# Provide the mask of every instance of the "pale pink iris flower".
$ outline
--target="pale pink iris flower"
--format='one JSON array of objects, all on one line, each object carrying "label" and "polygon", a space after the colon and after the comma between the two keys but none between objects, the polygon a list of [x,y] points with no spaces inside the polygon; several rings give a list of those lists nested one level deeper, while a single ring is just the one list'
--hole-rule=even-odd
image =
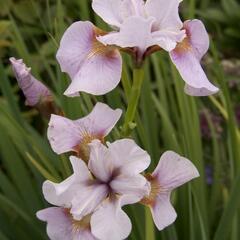
[{"label": "pale pink iris flower", "polygon": [[108,34],[95,27],[92,23],[79,21],[72,24],[63,35],[57,55],[57,59],[60,64],[62,71],[68,73],[72,81],[70,85],[64,94],[68,96],[74,96],[81,91],[96,95],[102,95],[114,89],[120,81],[122,68],[122,60],[118,48],[126,48],[133,47],[138,49],[138,58],[141,58],[147,48],[154,45],[158,45],[162,48],[168,51],[173,50],[176,46],[177,42],[180,42],[185,36],[185,31],[181,30],[182,26],[178,13],[179,0],[171,0],[167,2],[162,0],[156,1],[149,0],[145,5],[143,0],[93,0],[92,4],[94,11],[108,23],[118,30]]},{"label": "pale pink iris flower", "polygon": [[48,88],[42,83],[32,76],[31,72],[31,68],[27,68],[22,59],[17,60],[13,57],[9,59],[12,65],[12,68],[16,78],[19,86],[23,92],[25,97],[26,97],[26,105],[32,106],[36,106],[37,104],[41,103],[42,100],[47,100],[51,98],[51,94]]},{"label": "pale pink iris flower", "polygon": [[80,156],[84,158],[83,155],[87,155],[88,149],[87,143],[88,144],[94,139],[98,139],[102,141],[106,135],[108,135],[115,125],[120,118],[122,113],[121,109],[112,110],[108,105],[101,103],[97,103],[90,114],[80,119],[74,121],[64,117],[57,115],[52,115],[49,123],[48,132],[48,138],[50,142],[52,148],[56,153],[61,154],[66,152],[73,151],[80,153]]},{"label": "pale pink iris flower", "polygon": [[37,217],[41,220],[47,222],[47,233],[50,239],[53,240],[98,240],[91,234],[90,223],[88,217],[87,217],[81,221],[74,220],[68,209],[60,207],[51,207],[38,211],[37,213]]},{"label": "pale pink iris flower", "polygon": [[149,195],[142,200],[143,203],[150,207],[155,225],[160,231],[174,222],[177,216],[177,215],[172,205],[170,200],[171,192],[178,187],[191,180],[199,176],[198,170],[196,168],[189,160],[171,151],[167,151],[161,156],[160,161],[153,173],[146,176],[151,185],[151,191]]},{"label": "pale pink iris flower", "polygon": [[149,184],[146,179],[140,173],[144,171],[150,164],[150,157],[146,152],[136,145],[135,141],[128,139],[124,139],[111,143],[107,143],[107,147],[98,140],[94,140],[90,145],[90,156],[88,166],[80,159],[73,156],[70,158],[74,173],[64,181],[60,183],[54,183],[50,181],[43,182],[43,193],[46,200],[50,203],[57,206],[70,209],[70,213],[75,221],[82,221],[86,216],[90,216],[90,226],[92,234],[98,239],[109,240],[117,240],[126,239],[131,231],[131,222],[126,213],[120,208],[125,205],[139,202],[144,196],[149,194],[150,188]]},{"label": "pale pink iris flower", "polygon": [[[92,6],[95,12],[107,23],[112,27],[114,31],[108,33],[96,28],[91,22],[76,22],[69,27],[62,38],[57,55],[62,71],[68,73],[72,81],[65,94],[69,96],[74,96],[81,91],[96,95],[101,95],[110,91],[116,87],[121,78],[122,60],[118,49],[126,49],[134,51],[136,63],[141,63],[144,58],[146,53],[156,46],[169,52],[172,60],[186,83],[185,92],[190,95],[197,96],[204,96],[216,93],[219,90],[209,82],[200,65],[200,60],[207,50],[209,42],[204,26],[200,24],[198,20],[183,24],[179,16],[179,8],[180,0],[149,0],[145,1],[141,0],[92,0]],[[188,41],[188,47],[185,46]]]}]

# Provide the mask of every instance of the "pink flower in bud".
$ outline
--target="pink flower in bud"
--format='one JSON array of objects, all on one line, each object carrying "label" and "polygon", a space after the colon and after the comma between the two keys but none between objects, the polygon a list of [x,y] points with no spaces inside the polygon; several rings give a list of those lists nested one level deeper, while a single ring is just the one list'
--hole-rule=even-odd
[{"label": "pink flower in bud", "polygon": [[51,94],[48,88],[42,83],[32,76],[30,68],[27,68],[22,59],[18,60],[12,57],[11,56],[10,61],[12,65],[12,68],[16,77],[19,86],[23,92],[26,98],[26,104],[30,106],[35,106],[45,100],[49,100],[50,97],[51,99]]}]

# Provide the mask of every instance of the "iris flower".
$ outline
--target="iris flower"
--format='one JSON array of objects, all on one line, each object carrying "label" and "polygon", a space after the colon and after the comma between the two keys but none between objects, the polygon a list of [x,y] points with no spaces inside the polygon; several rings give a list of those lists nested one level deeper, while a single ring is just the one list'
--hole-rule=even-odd
[{"label": "iris flower", "polygon": [[63,35],[57,55],[62,71],[68,73],[72,81],[65,94],[69,96],[74,96],[81,91],[96,95],[101,95],[110,91],[116,87],[119,82],[121,77],[122,61],[119,51],[122,50],[129,52],[134,55],[135,63],[139,66],[143,61],[145,57],[154,52],[162,49],[170,53],[171,58],[186,83],[185,92],[190,95],[197,96],[204,96],[216,93],[218,89],[210,83],[201,67],[200,62],[201,59],[208,49],[209,41],[207,33],[202,23],[198,20],[188,21],[183,24],[179,16],[178,8],[181,1],[177,0],[147,0],[146,2],[142,0],[92,0],[92,6],[94,11],[107,23],[112,27],[113,31],[108,33],[99,29],[89,22],[84,22],[80,21],[72,24]]},{"label": "iris flower", "polygon": [[[98,239],[109,240],[117,240],[126,239],[131,231],[131,222],[126,213],[121,208],[125,205],[139,202],[144,196],[149,194],[150,187],[145,177],[141,173],[150,165],[150,157],[146,152],[136,145],[135,141],[128,139],[122,139],[110,144],[109,142],[107,147],[98,140],[95,140],[89,144],[90,148],[90,158],[87,166],[85,162],[78,158],[73,156],[70,158],[74,173],[64,181],[60,183],[54,183],[50,181],[43,182],[43,194],[48,202],[59,207],[70,209],[70,213],[75,221],[81,221],[88,215],[90,219],[90,226],[92,234]],[[48,219],[40,216],[41,219]]]}]

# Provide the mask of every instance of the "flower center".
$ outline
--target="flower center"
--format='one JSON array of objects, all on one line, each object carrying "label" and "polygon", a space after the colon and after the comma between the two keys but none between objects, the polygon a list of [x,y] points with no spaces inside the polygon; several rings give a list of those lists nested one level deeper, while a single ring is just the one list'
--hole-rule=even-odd
[{"label": "flower center", "polygon": [[182,42],[178,43],[175,49],[173,50],[176,52],[180,54],[185,52],[190,51],[192,50],[191,43],[190,45],[189,38],[187,37],[185,38],[184,38]]},{"label": "flower center", "polygon": [[98,55],[104,56],[104,55],[108,57],[115,56],[117,49],[116,47],[112,46],[106,46],[97,40],[96,36],[102,36],[107,34],[107,33],[98,28],[95,27],[94,30],[94,35],[92,41],[92,45],[91,50],[87,56],[88,60],[89,59],[95,56],[100,56]]},{"label": "flower center", "polygon": [[157,196],[160,192],[161,188],[159,183],[155,177],[154,177],[150,174],[146,174],[145,177],[150,183],[151,185],[151,190],[149,195],[144,197],[141,201],[142,204],[149,206],[153,206],[155,203]]},{"label": "flower center", "polygon": [[73,232],[76,232],[80,230],[90,229],[90,224],[91,214],[87,215],[84,217],[79,221],[80,220],[75,220],[70,212],[70,209],[65,209],[67,215],[70,219],[72,223],[72,228]]},{"label": "flower center", "polygon": [[84,217],[83,218],[83,219],[79,221],[75,220],[72,217],[72,221],[73,231],[76,231],[74,232],[84,229],[90,229],[90,220],[91,216],[90,214]]},{"label": "flower center", "polygon": [[86,162],[88,162],[90,155],[90,149],[88,145],[90,143],[95,139],[97,139],[104,143],[104,137],[100,135],[92,135],[88,133],[85,133],[83,138],[79,145],[78,145],[73,149],[77,152],[77,156],[79,157]]}]

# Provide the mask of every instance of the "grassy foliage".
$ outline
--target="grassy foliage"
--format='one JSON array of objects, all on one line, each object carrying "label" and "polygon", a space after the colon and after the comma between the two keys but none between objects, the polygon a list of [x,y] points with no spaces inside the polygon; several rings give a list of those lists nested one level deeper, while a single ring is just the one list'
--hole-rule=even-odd
[{"label": "grassy foliage", "polygon": [[[224,41],[232,38],[228,34],[221,43],[212,41],[206,68],[210,79],[221,88],[220,95],[208,98],[195,98],[185,95],[183,91],[183,82],[166,54],[160,52],[150,57],[145,65],[145,75],[134,135],[140,145],[150,153],[152,158],[152,169],[156,166],[162,152],[171,149],[191,159],[200,171],[201,177],[176,191],[172,200],[178,212],[178,218],[174,225],[161,232],[155,231],[148,213],[140,206],[128,208],[133,224],[133,230],[129,239],[148,240],[180,240],[184,239],[199,240],[238,240],[240,236],[240,214],[239,210],[240,200],[240,131],[235,116],[236,101],[240,101],[238,92],[234,94],[229,87],[229,78],[222,67],[221,58],[224,53]],[[0,63],[0,185],[0,239],[46,239],[45,226],[35,218],[35,212],[46,205],[41,192],[41,185],[45,177],[54,181],[59,181],[71,173],[67,155],[58,156],[53,153],[46,138],[47,121],[41,118],[35,110],[25,107],[23,97],[19,91],[8,65],[8,57],[13,56],[23,58],[32,69],[35,76],[51,87],[57,103],[63,110],[67,117],[74,119],[83,116],[90,111],[96,101],[105,101],[111,106],[126,109],[132,78],[131,63],[126,55],[121,85],[106,96],[98,98],[84,94],[77,98],[67,98],[62,95],[69,81],[66,75],[61,73],[55,59],[55,55],[61,35],[69,24],[75,20],[91,20],[104,29],[108,28],[91,10],[89,0],[52,1],[48,0],[37,1],[31,0],[12,1],[6,0],[0,3],[0,55],[2,59]],[[227,23],[225,30],[229,33],[237,32],[233,37],[239,37],[239,29],[235,26],[239,21],[239,11],[231,18],[222,23],[219,9],[224,8],[224,14],[229,14],[229,8],[238,2],[231,0],[228,6],[223,0],[221,5],[209,0],[202,1],[184,0],[183,14],[187,17],[194,17],[196,13],[210,21],[220,28],[219,33],[223,35],[221,24]],[[206,139],[202,135],[201,112],[204,117],[210,137]],[[218,132],[217,123],[211,113],[221,116],[221,133]],[[212,181],[208,184],[205,169],[210,166]],[[119,136],[118,128],[109,136],[110,140]],[[207,11],[215,11],[215,15],[206,11],[208,6],[217,6]]]}]

